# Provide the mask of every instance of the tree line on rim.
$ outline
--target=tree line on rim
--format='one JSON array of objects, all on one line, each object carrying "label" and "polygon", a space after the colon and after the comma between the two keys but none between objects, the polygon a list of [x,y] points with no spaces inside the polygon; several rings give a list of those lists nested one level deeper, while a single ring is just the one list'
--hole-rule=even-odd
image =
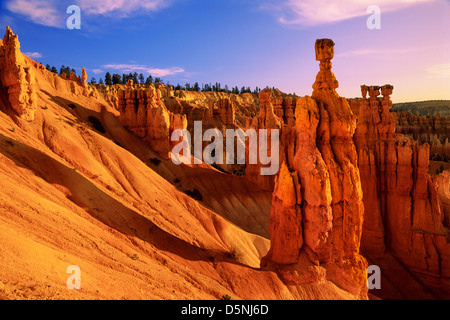
[{"label": "tree line on rim", "polygon": [[[237,86],[230,88],[227,85],[223,86],[217,82],[214,84],[202,84],[201,87],[197,81],[192,86],[189,82],[182,86],[178,83],[175,87],[168,82],[165,84],[172,87],[175,91],[181,91],[210,92],[221,92],[238,94],[249,93],[258,93],[262,90],[257,85],[253,91],[250,87],[241,86],[240,90]],[[163,80],[159,77],[153,78],[150,74],[147,78],[141,73],[139,73],[119,74],[107,72],[104,79],[100,77],[98,84],[104,85],[125,84],[132,79],[134,84],[144,84],[149,85],[153,83],[159,83],[164,84]],[[54,73],[61,75],[66,72],[67,77],[71,72],[76,75],[76,71],[68,66],[62,65],[59,71],[54,66],[52,67],[47,63],[46,69]],[[92,77],[90,83],[93,84],[97,84],[97,78]]]}]

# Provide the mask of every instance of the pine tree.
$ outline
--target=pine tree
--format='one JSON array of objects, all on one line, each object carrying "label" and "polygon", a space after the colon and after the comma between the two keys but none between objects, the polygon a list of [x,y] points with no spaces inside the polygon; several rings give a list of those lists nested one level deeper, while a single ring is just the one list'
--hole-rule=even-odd
[{"label": "pine tree", "polygon": [[96,78],[94,77],[92,77],[90,83],[92,84],[96,84],[97,82],[96,83]]},{"label": "pine tree", "polygon": [[119,74],[113,74],[112,77],[112,83],[115,84],[122,84],[121,77]]},{"label": "pine tree", "polygon": [[145,84],[149,85],[153,83],[153,79],[151,75],[149,75],[146,80],[145,83]]},{"label": "pine tree", "polygon": [[51,73],[52,72],[57,74],[58,72],[55,66],[54,65],[51,69]]},{"label": "pine tree", "polygon": [[195,82],[193,89],[194,91],[199,92],[200,90],[199,83],[197,82]]},{"label": "pine tree", "polygon": [[46,70],[49,70],[50,72],[51,68],[49,64],[48,64],[46,64]]},{"label": "pine tree", "polygon": [[112,78],[110,73],[108,71],[105,76],[105,84],[107,85],[111,85],[112,83]]},{"label": "pine tree", "polygon": [[123,74],[122,79],[122,83],[125,84],[127,83],[128,78],[126,74]]},{"label": "pine tree", "polygon": [[140,84],[144,84],[145,83],[145,79],[143,74],[141,72],[138,77],[139,78],[139,82]]},{"label": "pine tree", "polygon": [[102,85],[104,85],[103,79],[101,77],[99,80],[99,84]]}]

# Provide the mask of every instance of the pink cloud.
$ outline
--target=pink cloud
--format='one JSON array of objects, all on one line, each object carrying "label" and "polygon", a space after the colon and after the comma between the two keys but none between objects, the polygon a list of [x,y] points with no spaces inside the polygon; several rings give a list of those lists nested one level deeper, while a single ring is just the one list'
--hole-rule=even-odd
[{"label": "pink cloud", "polygon": [[124,17],[128,16],[130,13],[135,12],[139,10],[152,11],[157,11],[166,7],[170,5],[168,0],[105,0],[101,1],[83,0],[77,0],[77,3],[80,7],[86,14],[99,15],[104,15],[113,14]]},{"label": "pink cloud", "polygon": [[83,15],[103,15],[114,16],[114,18],[125,18],[137,12],[154,12],[165,8],[170,5],[172,0],[105,0],[101,1],[83,0],[75,0],[71,1],[67,0],[7,0],[6,7],[11,12],[22,15],[35,23],[51,27],[65,28],[67,16],[66,8],[71,4],[75,4],[79,6]]},{"label": "pink cloud", "polygon": [[10,11],[17,14],[23,15],[35,23],[47,26],[60,28],[65,26],[64,19],[64,15],[57,11],[55,3],[53,1],[37,0],[11,0],[6,3],[6,8]]},{"label": "pink cloud", "polygon": [[[368,15],[367,8],[371,5],[376,5],[380,7],[382,13],[391,12],[422,3],[432,2],[436,0],[378,0],[376,1],[370,0],[289,0],[282,5],[273,8],[278,16],[278,21],[283,24],[288,25],[307,25],[311,26],[337,22],[357,17]],[[268,9],[273,6],[265,4],[264,9]]]},{"label": "pink cloud", "polygon": [[25,52],[24,54],[31,58],[35,59],[37,58],[41,58],[43,57],[41,53],[37,52]]},{"label": "pink cloud", "polygon": [[101,66],[107,70],[118,70],[125,73],[134,72],[150,74],[155,77],[163,77],[176,74],[186,72],[183,68],[178,67],[164,68],[154,68],[146,66],[133,64],[109,64]]}]

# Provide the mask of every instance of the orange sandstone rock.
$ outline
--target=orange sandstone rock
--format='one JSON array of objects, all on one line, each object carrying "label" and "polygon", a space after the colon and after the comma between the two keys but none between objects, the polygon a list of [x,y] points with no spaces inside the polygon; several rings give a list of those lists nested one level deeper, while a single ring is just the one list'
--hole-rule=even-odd
[{"label": "orange sandstone rock", "polygon": [[[383,98],[378,98],[379,86],[362,86],[363,99],[353,99],[349,100],[353,110],[358,116],[358,125],[354,139],[359,155],[359,167],[364,197],[365,215],[361,245],[363,252],[376,262],[389,252],[403,264],[422,284],[439,297],[448,297],[450,293],[450,246],[448,240],[448,229],[443,226],[444,215],[441,208],[436,188],[427,174],[429,162],[429,148],[427,144],[421,145],[395,133],[395,120],[392,114],[388,112],[390,105],[389,96],[392,92],[392,86],[387,85],[382,87]],[[370,99],[366,99],[366,91],[369,91]],[[398,283],[402,281],[399,276]]]},{"label": "orange sandstone rock", "polygon": [[29,121],[33,120],[35,111],[37,107],[36,96],[34,88],[35,76],[32,68],[24,58],[23,54],[20,51],[20,45],[17,34],[16,36],[8,26],[6,31],[0,51],[0,77],[2,86],[6,88],[9,106],[22,118]]},{"label": "orange sandstone rock", "polygon": [[85,88],[87,87],[87,74],[84,67],[82,69],[81,83],[84,89]]},{"label": "orange sandstone rock", "polygon": [[[282,166],[276,181],[273,195],[270,225],[271,237],[271,248],[267,256],[262,259],[261,266],[267,266],[274,263],[284,270],[283,264],[296,264],[302,252],[306,252],[311,262],[320,263],[327,267],[328,277],[338,285],[358,296],[367,297],[367,288],[365,283],[367,262],[359,255],[364,209],[362,201],[362,190],[358,167],[356,148],[352,139],[356,128],[356,120],[346,99],[339,97],[335,90],[338,84],[331,70],[331,60],[334,54],[333,41],[328,39],[322,39],[316,41],[316,59],[320,61],[320,70],[317,76],[312,97],[298,98],[295,109],[295,124],[291,126],[283,123],[281,137],[282,158],[285,162]],[[268,101],[268,91],[259,94],[264,116],[257,122],[266,126],[280,123]],[[298,240],[294,235],[304,238]]]},{"label": "orange sandstone rock", "polygon": [[170,139],[172,132],[177,129],[186,129],[187,125],[186,116],[182,115],[175,115],[169,111],[161,101],[160,95],[160,91],[153,86],[151,86],[144,90],[132,88],[132,80],[127,82],[127,90],[118,90],[119,108],[120,114],[119,119],[122,125],[151,146],[153,150],[162,156],[167,158],[169,154],[171,144]]}]

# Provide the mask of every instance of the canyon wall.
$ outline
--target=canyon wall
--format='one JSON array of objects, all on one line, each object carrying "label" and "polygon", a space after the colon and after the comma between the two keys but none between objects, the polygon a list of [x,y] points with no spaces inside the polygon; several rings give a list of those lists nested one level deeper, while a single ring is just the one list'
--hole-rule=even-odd
[{"label": "canyon wall", "polygon": [[380,97],[380,86],[362,86],[362,99],[349,99],[354,114],[358,116],[358,125],[355,132],[354,139],[358,154],[358,163],[361,179],[365,211],[361,245],[362,252],[375,261],[388,253],[392,254],[417,280],[439,296],[448,297],[450,293],[450,246],[448,240],[448,229],[443,226],[444,217],[442,203],[439,199],[435,185],[427,174],[429,163],[429,144],[421,145],[395,133],[395,117],[388,111],[392,105],[389,97],[392,92],[392,85],[381,86],[382,97]]},{"label": "canyon wall", "polygon": [[118,105],[120,114],[119,119],[123,126],[147,143],[159,154],[164,158],[168,158],[171,147],[170,137],[175,129],[186,129],[187,125],[186,115],[175,114],[169,111],[161,100],[161,91],[153,86],[143,89],[137,89],[133,88],[132,80],[128,81],[127,89],[118,89]]},{"label": "canyon wall", "polygon": [[438,115],[426,117],[424,116],[418,116],[406,111],[399,111],[392,113],[396,121],[396,132],[422,144],[427,142],[430,146],[430,155],[432,160],[443,161],[450,161],[450,144],[449,140],[450,130],[450,118]]}]

